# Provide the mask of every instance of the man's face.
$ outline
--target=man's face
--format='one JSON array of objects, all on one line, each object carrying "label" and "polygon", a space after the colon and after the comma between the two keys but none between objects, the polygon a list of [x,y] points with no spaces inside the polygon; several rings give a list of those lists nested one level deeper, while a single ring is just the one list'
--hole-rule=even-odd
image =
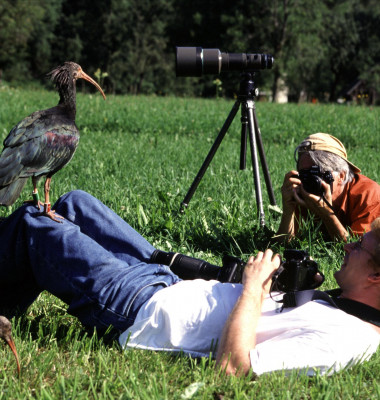
[{"label": "man's face", "polygon": [[315,165],[314,161],[313,161],[308,153],[302,153],[301,155],[300,153],[299,159],[297,165],[297,170],[299,171],[303,169],[308,169]]},{"label": "man's face", "polygon": [[371,232],[366,233],[360,241],[346,244],[344,248],[346,253],[343,263],[340,270],[336,271],[334,275],[337,282],[341,289],[346,293],[363,288],[365,288],[369,274],[374,273],[375,269],[372,261],[377,241],[376,236]]}]

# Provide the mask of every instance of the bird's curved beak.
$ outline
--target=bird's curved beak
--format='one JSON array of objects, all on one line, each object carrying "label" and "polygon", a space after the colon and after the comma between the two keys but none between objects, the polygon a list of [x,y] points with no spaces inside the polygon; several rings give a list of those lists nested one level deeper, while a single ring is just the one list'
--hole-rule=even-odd
[{"label": "bird's curved beak", "polygon": [[91,83],[99,90],[105,100],[106,98],[106,97],[103,91],[96,81],[95,81],[82,70],[81,70],[78,72],[77,79],[81,78],[86,80]]},{"label": "bird's curved beak", "polygon": [[15,355],[17,366],[18,375],[20,375],[20,366],[15,344],[11,336],[6,336],[8,337],[4,337],[4,339],[11,349],[14,355]]}]

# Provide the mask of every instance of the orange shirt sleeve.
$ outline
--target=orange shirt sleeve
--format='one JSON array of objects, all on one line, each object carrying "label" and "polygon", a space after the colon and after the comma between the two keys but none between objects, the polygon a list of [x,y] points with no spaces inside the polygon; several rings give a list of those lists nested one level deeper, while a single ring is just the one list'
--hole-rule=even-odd
[{"label": "orange shirt sleeve", "polygon": [[347,195],[346,209],[344,210],[348,227],[349,227],[353,234],[361,235],[366,232],[370,231],[372,221],[378,217],[380,217],[380,185],[374,181],[362,175],[357,175],[358,178],[355,182],[349,189]]}]

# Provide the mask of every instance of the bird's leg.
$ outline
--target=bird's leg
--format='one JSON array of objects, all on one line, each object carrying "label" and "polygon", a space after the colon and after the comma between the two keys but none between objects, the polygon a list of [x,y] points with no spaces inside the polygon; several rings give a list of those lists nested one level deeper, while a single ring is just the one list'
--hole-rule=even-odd
[{"label": "bird's leg", "polygon": [[34,203],[40,211],[40,205],[42,205],[42,202],[40,202],[39,197],[37,186],[38,178],[37,178],[33,176],[32,179],[33,186],[33,190],[32,194]]},{"label": "bird's leg", "polygon": [[57,222],[63,222],[59,220],[65,218],[63,217],[58,214],[56,214],[54,210],[51,210],[51,205],[49,199],[49,193],[50,189],[51,177],[47,177],[44,187],[45,200],[44,207],[42,214],[48,217]]},{"label": "bird's leg", "polygon": [[40,208],[40,204],[38,190],[36,189],[34,189],[32,193],[33,201],[35,205],[36,205],[39,210]]},{"label": "bird's leg", "polygon": [[40,210],[43,203],[40,201],[38,192],[37,185],[39,178],[33,176],[32,179],[33,188],[32,195],[33,200],[27,200],[23,202],[25,203],[32,203]]},{"label": "bird's leg", "polygon": [[11,335],[6,335],[5,334],[4,339],[11,349],[16,359],[18,375],[20,375],[20,365],[18,355],[16,349],[15,344]]}]

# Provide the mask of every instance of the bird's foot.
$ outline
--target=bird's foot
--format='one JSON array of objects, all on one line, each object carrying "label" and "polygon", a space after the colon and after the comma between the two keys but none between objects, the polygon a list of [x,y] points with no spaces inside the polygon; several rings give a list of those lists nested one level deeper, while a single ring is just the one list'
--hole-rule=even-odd
[{"label": "bird's foot", "polygon": [[54,221],[61,223],[64,218],[58,214],[55,213],[55,210],[51,210],[51,204],[49,203],[44,203],[44,208],[42,214],[43,215],[53,220]]}]

